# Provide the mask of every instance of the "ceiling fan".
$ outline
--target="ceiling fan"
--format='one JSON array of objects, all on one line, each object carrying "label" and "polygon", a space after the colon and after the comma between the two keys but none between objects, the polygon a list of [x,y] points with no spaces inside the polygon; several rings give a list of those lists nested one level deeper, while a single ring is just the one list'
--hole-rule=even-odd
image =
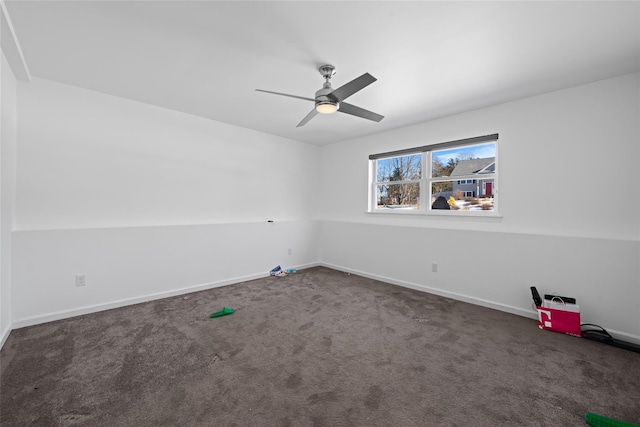
[{"label": "ceiling fan", "polygon": [[331,86],[330,80],[335,73],[335,67],[332,65],[323,65],[319,67],[319,71],[325,80],[322,88],[315,92],[315,98],[310,98],[282,93],[258,89],[256,91],[285,96],[315,102],[315,108],[305,116],[297,126],[300,127],[304,125],[319,113],[326,114],[330,114],[337,111],[378,122],[385,117],[375,113],[342,101],[347,98],[377,80],[377,79],[367,73],[334,90]]}]

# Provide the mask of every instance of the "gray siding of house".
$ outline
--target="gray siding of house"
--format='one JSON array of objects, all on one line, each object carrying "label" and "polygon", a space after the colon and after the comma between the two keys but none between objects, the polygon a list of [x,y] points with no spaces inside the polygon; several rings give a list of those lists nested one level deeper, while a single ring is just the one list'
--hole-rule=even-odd
[{"label": "gray siding of house", "polygon": [[455,194],[457,190],[463,191],[467,196],[467,192],[471,192],[471,197],[478,197],[487,195],[485,183],[491,183],[491,190],[488,194],[493,194],[494,190],[493,179],[488,179],[484,180],[480,178],[483,173],[491,173],[495,171],[495,157],[490,158],[463,160],[459,161],[455,169],[452,171],[451,176],[453,178],[457,176],[466,176],[475,174],[479,177],[473,180],[473,182],[468,183],[469,180],[461,180],[465,182],[463,183],[459,180],[453,182],[453,194]]},{"label": "gray siding of house", "polygon": [[463,184],[459,183],[461,181],[453,181],[453,195],[458,190],[465,192],[465,194],[470,191],[473,192],[473,197],[477,197],[486,195],[486,190],[485,183],[491,183],[491,195],[494,191],[493,179],[483,180],[478,179],[473,183],[467,183]]}]

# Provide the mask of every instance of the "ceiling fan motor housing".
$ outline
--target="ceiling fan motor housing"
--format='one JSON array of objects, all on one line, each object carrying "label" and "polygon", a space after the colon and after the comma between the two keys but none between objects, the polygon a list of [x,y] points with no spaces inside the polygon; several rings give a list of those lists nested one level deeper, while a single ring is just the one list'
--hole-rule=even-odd
[{"label": "ceiling fan motor housing", "polygon": [[[339,102],[332,98],[328,96],[333,90],[329,82],[326,82],[321,90],[316,91],[315,96],[315,106],[317,111],[321,113],[328,114],[332,113],[339,109]],[[336,107],[334,108],[328,106],[330,106]]]},{"label": "ceiling fan motor housing", "polygon": [[318,70],[325,80],[323,88],[315,92],[315,107],[318,112],[324,114],[329,114],[333,113],[339,109],[339,103],[337,99],[328,96],[333,90],[330,83],[330,79],[335,73],[335,66],[327,64],[320,66]]}]

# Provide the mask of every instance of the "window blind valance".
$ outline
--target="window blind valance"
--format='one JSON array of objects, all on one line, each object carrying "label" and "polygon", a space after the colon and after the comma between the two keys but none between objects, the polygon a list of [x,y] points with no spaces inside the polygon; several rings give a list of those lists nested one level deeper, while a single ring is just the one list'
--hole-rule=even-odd
[{"label": "window blind valance", "polygon": [[412,148],[369,155],[369,160],[374,160],[382,158],[395,157],[422,152],[441,150],[453,147],[458,147],[466,145],[471,145],[485,142],[498,140],[498,133],[464,139],[428,145]]}]

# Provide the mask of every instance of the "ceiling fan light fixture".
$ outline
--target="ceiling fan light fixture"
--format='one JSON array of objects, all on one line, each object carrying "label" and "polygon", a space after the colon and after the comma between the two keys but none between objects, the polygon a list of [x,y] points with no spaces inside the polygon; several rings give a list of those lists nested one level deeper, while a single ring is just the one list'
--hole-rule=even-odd
[{"label": "ceiling fan light fixture", "polygon": [[316,105],[316,109],[318,113],[325,114],[330,114],[335,113],[338,109],[338,103],[327,101],[323,101],[321,102],[317,102]]}]

